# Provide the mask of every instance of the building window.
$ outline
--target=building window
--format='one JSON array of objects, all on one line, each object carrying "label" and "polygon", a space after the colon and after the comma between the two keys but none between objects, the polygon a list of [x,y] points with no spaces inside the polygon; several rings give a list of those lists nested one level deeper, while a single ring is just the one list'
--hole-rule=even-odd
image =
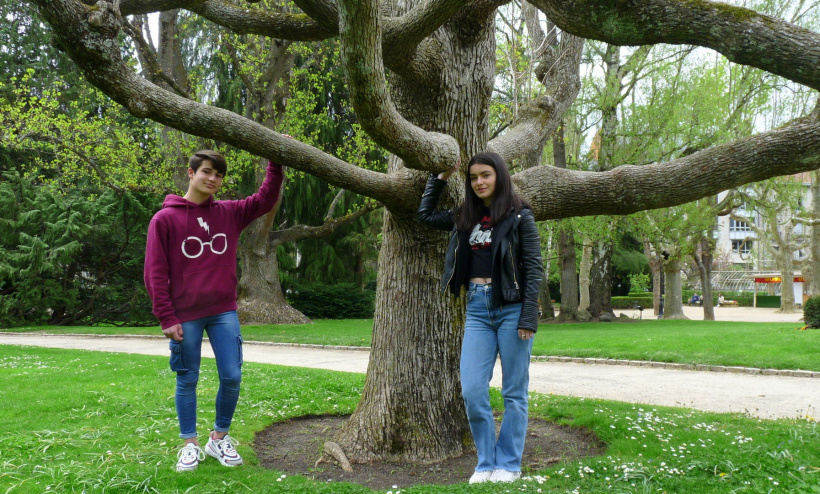
[{"label": "building window", "polygon": [[738,254],[746,255],[750,254],[753,246],[753,241],[736,240],[732,240],[732,252]]},{"label": "building window", "polygon": [[730,232],[747,232],[751,231],[751,227],[747,222],[730,219]]}]

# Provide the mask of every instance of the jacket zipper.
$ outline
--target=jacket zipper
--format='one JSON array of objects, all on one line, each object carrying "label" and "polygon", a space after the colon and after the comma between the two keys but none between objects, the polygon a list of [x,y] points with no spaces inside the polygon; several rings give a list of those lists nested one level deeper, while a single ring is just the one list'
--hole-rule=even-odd
[{"label": "jacket zipper", "polygon": [[512,270],[513,275],[514,279],[514,284],[517,291],[519,288],[517,281],[517,278],[515,274],[515,265],[513,253],[511,248],[511,244],[512,243],[508,242],[508,249],[510,254]]}]

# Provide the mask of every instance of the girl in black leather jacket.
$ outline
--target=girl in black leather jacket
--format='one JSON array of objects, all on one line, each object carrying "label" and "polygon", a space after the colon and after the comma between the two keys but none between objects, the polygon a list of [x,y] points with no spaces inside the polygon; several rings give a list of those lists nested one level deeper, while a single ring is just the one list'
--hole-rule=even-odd
[{"label": "girl in black leather jacket", "polygon": [[[508,168],[501,157],[494,153],[480,153],[472,158],[467,167],[464,203],[454,210],[441,211],[435,209],[446,181],[458,166],[429,179],[417,215],[419,221],[439,229],[453,230],[447,251],[442,288],[458,296],[463,286],[467,291],[467,311],[460,367],[462,392],[479,460],[469,483],[513,481],[519,477],[528,419],[528,373],[533,337],[537,330],[539,286],[543,277],[539,236],[531,210],[514,192]],[[496,359],[500,354],[502,371],[502,392],[505,408],[501,429],[497,437],[489,396],[489,385]]]}]

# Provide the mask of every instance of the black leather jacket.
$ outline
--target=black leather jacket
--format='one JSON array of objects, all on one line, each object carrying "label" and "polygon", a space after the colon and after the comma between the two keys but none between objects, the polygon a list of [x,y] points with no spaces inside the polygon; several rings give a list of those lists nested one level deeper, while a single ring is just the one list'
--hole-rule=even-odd
[{"label": "black leather jacket", "polygon": [[[501,223],[494,226],[492,243],[493,275],[493,306],[498,307],[508,303],[522,303],[522,310],[518,328],[537,331],[539,290],[543,272],[539,235],[532,212],[526,207],[517,214],[511,212]],[[455,227],[452,210],[440,211],[435,208],[447,183],[432,174],[427,183],[417,214],[418,221],[438,229],[452,231],[446,254],[444,275],[442,281],[442,292],[449,288],[452,294],[459,295],[462,287],[469,282],[469,232],[459,232]]]}]

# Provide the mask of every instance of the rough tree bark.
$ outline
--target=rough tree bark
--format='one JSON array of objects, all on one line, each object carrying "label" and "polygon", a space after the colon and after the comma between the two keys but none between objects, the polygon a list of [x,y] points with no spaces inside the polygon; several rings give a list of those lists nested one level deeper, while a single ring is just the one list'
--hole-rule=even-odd
[{"label": "rough tree bark", "polygon": [[702,304],[704,315],[704,320],[715,320],[713,294],[711,284],[712,262],[713,264],[714,241],[707,237],[702,237],[699,243],[699,249],[695,249],[693,256],[694,260],[697,265],[702,288]]},{"label": "rough tree bark", "polygon": [[574,234],[571,230],[565,228],[560,230],[558,250],[561,263],[561,305],[559,315],[559,321],[568,321],[576,319],[579,306],[579,286],[576,263],[576,256]]},{"label": "rough tree bark", "polygon": [[[500,1],[435,0],[388,6],[384,19],[377,1],[344,0],[336,4],[319,0],[296,0],[303,13],[278,15],[214,0],[122,0],[114,3],[80,0],[33,0],[54,34],[55,43],[71,57],[88,80],[137,117],[151,119],[185,132],[221,141],[312,174],[342,188],[381,200],[387,209],[371,362],[362,401],[343,434],[343,445],[357,458],[437,459],[461,453],[466,427],[455,373],[463,314],[460,304],[439,296],[438,285],[446,235],[423,230],[412,222],[427,172],[439,172],[482,148],[497,150],[508,161],[521,156],[553,131],[578,88],[560,75],[577,71],[577,58],[561,56],[543,95],[519,110],[519,121],[492,142],[486,142],[488,104],[494,70],[493,19]],[[272,37],[301,40],[339,36],[352,104],[363,130],[396,157],[386,174],[361,169],[302,143],[291,141],[258,123],[226,110],[198,103],[139,78],[120,56],[121,15],[155,12],[175,8],[195,8],[217,24]],[[531,204],[537,220],[599,214],[617,215],[680,204],[752,181],[813,169],[820,158],[820,123],[815,113],[775,130],[668,162],[642,166],[621,166],[598,174],[541,166],[517,173],[513,179],[518,191]],[[820,89],[820,36],[804,29],[733,6],[659,0],[615,4],[598,0],[533,0],[562,29],[615,44],[688,43],[711,47],[735,59]],[[391,70],[398,109],[385,85],[385,67]],[[444,206],[452,206],[459,191],[451,191]]]},{"label": "rough tree bark", "polygon": [[664,272],[664,312],[663,319],[685,320],[689,319],[683,314],[682,301],[682,284],[681,275],[682,263],[679,254],[672,253],[668,260],[664,260],[662,264],[662,268]]}]

